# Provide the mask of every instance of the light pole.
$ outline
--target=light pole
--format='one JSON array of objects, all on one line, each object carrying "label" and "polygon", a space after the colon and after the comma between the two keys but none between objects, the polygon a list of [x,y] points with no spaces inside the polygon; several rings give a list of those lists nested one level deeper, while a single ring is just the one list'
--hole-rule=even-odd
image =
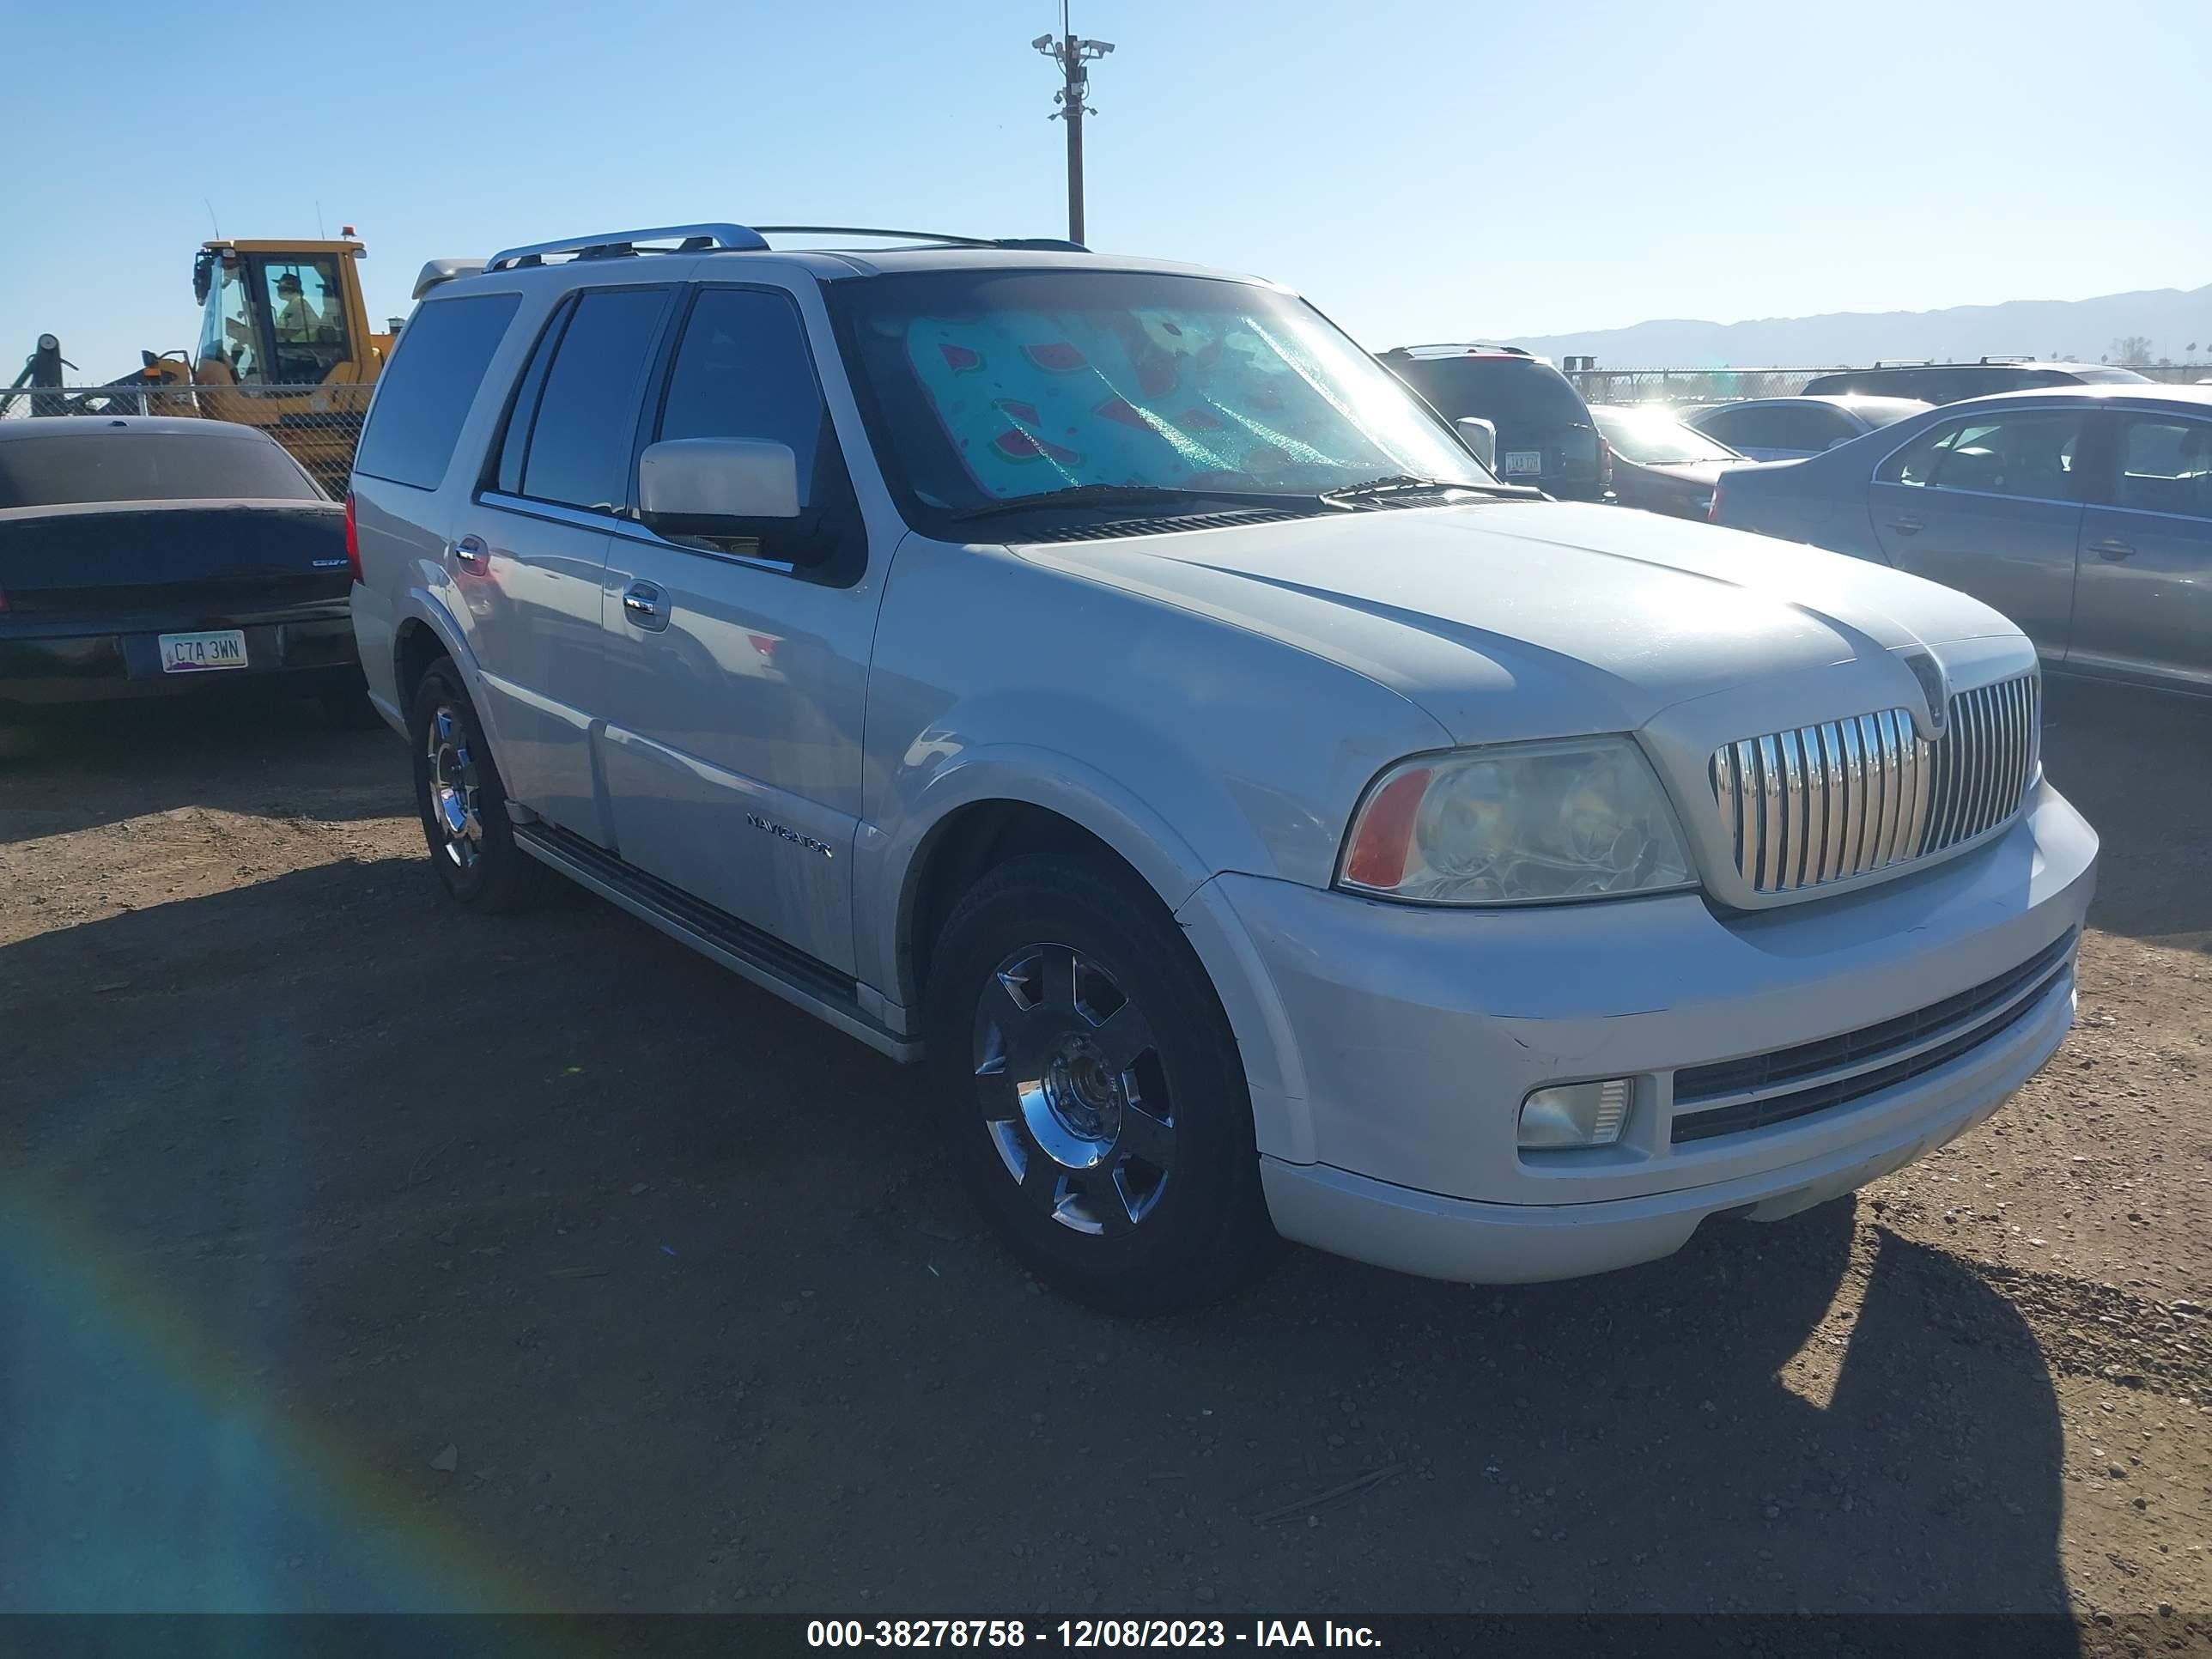
[{"label": "light pole", "polygon": [[1089,64],[1115,51],[1112,43],[1074,37],[1068,16],[1068,0],[1061,0],[1062,27],[1060,36],[1041,35],[1031,43],[1034,48],[1056,63],[1063,75],[1064,86],[1054,96],[1059,107],[1050,118],[1063,118],[1066,122],[1069,240],[1079,243],[1085,240],[1082,122],[1085,114],[1097,112],[1086,108]]}]

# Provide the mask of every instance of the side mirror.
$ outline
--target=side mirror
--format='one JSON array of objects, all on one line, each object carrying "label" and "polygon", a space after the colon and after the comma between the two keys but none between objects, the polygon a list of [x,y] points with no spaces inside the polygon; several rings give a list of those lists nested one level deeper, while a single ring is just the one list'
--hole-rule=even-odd
[{"label": "side mirror", "polygon": [[1497,433],[1494,423],[1488,419],[1478,417],[1466,417],[1455,421],[1454,426],[1462,441],[1486,469],[1494,473],[1496,470]]},{"label": "side mirror", "polygon": [[787,527],[802,513],[795,456],[789,446],[773,441],[731,438],[691,438],[661,441],[648,446],[640,457],[639,514],[645,526],[660,533],[729,539],[757,538],[780,521]]}]

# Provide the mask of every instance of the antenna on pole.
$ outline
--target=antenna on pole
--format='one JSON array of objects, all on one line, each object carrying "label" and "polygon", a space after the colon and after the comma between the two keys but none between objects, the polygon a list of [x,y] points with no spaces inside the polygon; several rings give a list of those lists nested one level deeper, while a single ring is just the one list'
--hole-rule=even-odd
[{"label": "antenna on pole", "polygon": [[210,214],[211,224],[215,234],[215,239],[218,240],[222,240],[219,222],[210,198],[204,198],[204,204]]},{"label": "antenna on pole", "polygon": [[1055,95],[1056,110],[1050,118],[1066,121],[1069,240],[1081,244],[1085,240],[1082,140],[1082,117],[1097,112],[1087,107],[1088,64],[1115,50],[1112,43],[1074,37],[1069,15],[1069,0],[1061,0],[1062,26],[1060,36],[1042,34],[1031,42],[1033,48],[1054,61],[1063,74],[1063,87]]},{"label": "antenna on pole", "polygon": [[317,217],[318,229],[318,240],[327,240],[319,200],[318,198],[314,203]]}]

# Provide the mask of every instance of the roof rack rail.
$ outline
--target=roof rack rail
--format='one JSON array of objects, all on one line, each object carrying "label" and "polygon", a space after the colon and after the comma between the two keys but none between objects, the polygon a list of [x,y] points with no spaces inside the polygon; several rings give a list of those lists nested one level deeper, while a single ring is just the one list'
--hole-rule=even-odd
[{"label": "roof rack rail", "polygon": [[[643,252],[691,252],[723,250],[766,251],[769,245],[757,231],[733,223],[708,223],[626,230],[505,249],[492,256],[484,267],[488,272],[540,265],[551,255],[568,254],[580,258],[628,256]],[[639,249],[635,244],[643,241],[663,241],[676,239],[680,245],[673,250]]]},{"label": "roof rack rail", "polygon": [[1090,252],[1086,246],[1069,240],[1048,238],[984,238],[953,234],[868,227],[828,225],[769,225],[754,228],[762,234],[852,235],[903,240],[952,246],[1002,249],[1029,249],[1051,251]]},{"label": "roof rack rail", "polygon": [[[1090,249],[1076,241],[1048,238],[982,238],[935,232],[848,226],[790,225],[750,227],[732,223],[707,223],[626,230],[507,248],[496,253],[481,267],[489,272],[541,265],[550,257],[566,255],[582,259],[631,256],[647,252],[770,252],[765,234],[854,235],[902,240],[939,246],[1013,250],[1024,249],[1088,252]],[[678,245],[672,248],[640,247],[639,243],[673,241]]]},{"label": "roof rack rail", "polygon": [[1410,357],[1416,352],[1447,352],[1468,354],[1497,354],[1526,357],[1534,355],[1525,348],[1479,342],[1446,342],[1443,343],[1425,343],[1393,347],[1381,355],[1387,356],[1396,356]]}]

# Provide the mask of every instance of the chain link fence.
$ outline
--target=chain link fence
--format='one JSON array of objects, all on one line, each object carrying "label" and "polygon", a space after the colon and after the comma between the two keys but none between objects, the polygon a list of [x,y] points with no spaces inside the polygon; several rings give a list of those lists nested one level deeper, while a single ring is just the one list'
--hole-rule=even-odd
[{"label": "chain link fence", "polygon": [[[1564,371],[1588,403],[1595,404],[1703,404],[1798,395],[1808,380],[1819,375],[1845,371],[1860,365],[1832,364],[1798,367],[1593,368],[1570,368]],[[2212,379],[2212,361],[2199,364],[2145,366],[2134,370],[2153,381],[2166,384],[2191,384]]]},{"label": "chain link fence", "polygon": [[276,440],[334,495],[343,496],[374,386],[364,384],[210,386],[145,380],[134,376],[122,382],[91,386],[0,388],[0,417],[152,416],[205,418],[256,427]]}]

